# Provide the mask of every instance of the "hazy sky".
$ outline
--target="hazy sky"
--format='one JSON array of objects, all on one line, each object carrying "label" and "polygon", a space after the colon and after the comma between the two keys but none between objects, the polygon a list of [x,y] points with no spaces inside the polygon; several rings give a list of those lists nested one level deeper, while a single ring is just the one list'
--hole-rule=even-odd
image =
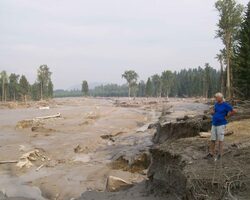
[{"label": "hazy sky", "polygon": [[[184,68],[202,66],[207,62],[217,68],[218,64],[214,58],[221,46],[220,40],[214,38],[218,18],[214,6],[214,0],[0,0],[0,71],[5,70],[9,73],[13,72],[26,75],[31,82],[35,81],[37,68],[42,64],[47,64],[53,73],[52,79],[56,88],[68,88],[79,83],[85,79],[91,82],[105,82],[124,83],[120,76],[125,70],[132,69],[138,72],[141,79],[145,79],[149,76],[167,70],[177,70]],[[248,0],[239,0],[243,4],[247,4]]]}]

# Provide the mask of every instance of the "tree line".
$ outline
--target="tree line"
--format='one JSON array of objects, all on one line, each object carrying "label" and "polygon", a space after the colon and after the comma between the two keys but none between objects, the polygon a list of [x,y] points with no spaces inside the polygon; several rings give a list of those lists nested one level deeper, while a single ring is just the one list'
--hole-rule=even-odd
[{"label": "tree line", "polygon": [[[214,69],[207,63],[204,68],[199,67],[191,69],[184,69],[178,72],[173,72],[169,70],[164,71],[160,74],[156,74],[148,78],[146,82],[142,80],[137,83],[138,75],[135,71],[130,70],[125,72],[125,74],[132,73],[127,78],[122,75],[127,81],[128,88],[128,97],[132,90],[132,96],[147,97],[182,97],[200,97],[202,96],[207,98],[212,97],[215,92],[219,91],[221,83],[220,77],[220,72]],[[132,80],[133,84],[129,84]]]},{"label": "tree line", "polygon": [[82,96],[119,97],[206,97],[208,98],[213,96],[216,92],[220,90],[222,82],[220,71],[212,68],[207,62],[204,67],[200,67],[191,69],[184,69],[178,72],[177,71],[173,72],[169,70],[164,71],[160,74],[156,74],[148,78],[146,81],[142,80],[138,81],[139,75],[133,70],[128,70],[123,73],[121,77],[126,80],[127,84],[117,85],[119,84],[109,84],[97,86],[93,89],[89,89],[87,80],[83,80],[81,90],[56,90],[54,94],[55,97],[69,97],[67,96],[76,97]]},{"label": "tree line", "polygon": [[51,98],[53,97],[53,84],[51,78],[52,73],[47,65],[42,65],[38,68],[37,73],[37,79],[34,84],[30,84],[25,75],[21,75],[13,73],[12,72],[9,76],[6,71],[2,71],[0,74],[0,95],[1,101],[5,102],[6,101],[22,101],[26,102],[28,99],[37,100],[41,100]]}]

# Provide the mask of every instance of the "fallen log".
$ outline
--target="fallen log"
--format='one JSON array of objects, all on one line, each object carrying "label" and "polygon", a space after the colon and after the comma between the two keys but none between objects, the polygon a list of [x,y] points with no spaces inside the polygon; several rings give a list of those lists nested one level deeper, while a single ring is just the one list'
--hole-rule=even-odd
[{"label": "fallen log", "polygon": [[56,118],[60,118],[61,117],[61,113],[56,113],[58,114],[46,116],[37,117],[34,119],[45,119]]},{"label": "fallen log", "polygon": [[[211,136],[211,132],[200,132],[199,135],[201,138],[210,138]],[[232,131],[231,131],[226,130],[224,135],[227,136],[229,136],[233,134],[235,133]]]},{"label": "fallen log", "polygon": [[17,163],[19,161],[17,160],[8,160],[4,161],[0,161],[0,164],[6,164],[13,163]]},{"label": "fallen log", "polygon": [[200,132],[199,135],[201,138],[207,138],[211,137],[211,132]]}]

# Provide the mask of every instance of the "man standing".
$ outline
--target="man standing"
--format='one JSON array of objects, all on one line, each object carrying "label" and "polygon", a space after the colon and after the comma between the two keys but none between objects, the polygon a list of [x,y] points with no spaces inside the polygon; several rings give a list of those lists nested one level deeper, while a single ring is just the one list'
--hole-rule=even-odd
[{"label": "man standing", "polygon": [[236,113],[232,106],[224,101],[224,98],[222,93],[216,93],[215,96],[216,104],[215,102],[214,108],[211,112],[212,116],[212,122],[211,137],[211,141],[210,146],[209,153],[205,158],[205,159],[209,159],[214,157],[215,155],[215,149],[216,141],[220,142],[219,143],[219,149],[218,154],[216,160],[221,158],[221,157],[223,154],[223,147],[224,135],[227,122],[228,123],[226,119],[227,115],[229,117]]}]

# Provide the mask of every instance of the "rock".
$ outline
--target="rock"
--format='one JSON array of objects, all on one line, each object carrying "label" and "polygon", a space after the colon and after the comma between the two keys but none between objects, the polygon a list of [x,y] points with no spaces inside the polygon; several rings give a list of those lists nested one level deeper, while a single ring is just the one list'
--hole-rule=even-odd
[{"label": "rock", "polygon": [[110,175],[107,179],[106,186],[106,191],[111,192],[115,192],[127,189],[133,186],[133,184],[122,179],[117,177],[111,176]]}]

